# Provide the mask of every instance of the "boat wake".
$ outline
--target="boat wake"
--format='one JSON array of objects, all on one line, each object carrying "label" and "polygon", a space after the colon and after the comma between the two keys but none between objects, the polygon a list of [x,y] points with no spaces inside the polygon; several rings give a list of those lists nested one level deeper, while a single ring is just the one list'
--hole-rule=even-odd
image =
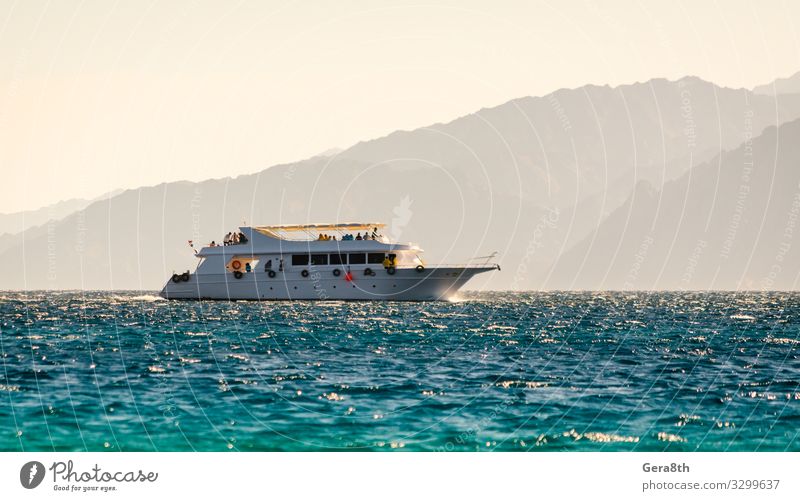
[{"label": "boat wake", "polygon": [[148,302],[165,301],[167,300],[159,296],[154,295],[144,294],[145,295],[129,296],[112,296],[112,299],[116,301],[135,301]]}]

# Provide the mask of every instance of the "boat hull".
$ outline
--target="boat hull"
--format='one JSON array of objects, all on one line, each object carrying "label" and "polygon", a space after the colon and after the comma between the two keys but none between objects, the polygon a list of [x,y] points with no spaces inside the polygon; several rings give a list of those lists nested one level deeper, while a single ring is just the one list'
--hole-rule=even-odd
[{"label": "boat hull", "polygon": [[346,279],[345,274],[340,271],[339,276],[335,276],[332,269],[320,270],[311,270],[307,277],[303,277],[300,272],[279,272],[272,278],[265,272],[244,273],[238,280],[232,273],[210,274],[191,274],[189,281],[168,281],[161,292],[161,296],[167,299],[248,300],[360,300],[415,301],[451,300],[465,283],[476,274],[498,268],[494,265],[471,267],[444,267],[428,268],[420,272],[415,269],[397,269],[393,275],[382,269],[376,270],[373,276],[364,275],[363,271],[353,272],[351,280]]}]

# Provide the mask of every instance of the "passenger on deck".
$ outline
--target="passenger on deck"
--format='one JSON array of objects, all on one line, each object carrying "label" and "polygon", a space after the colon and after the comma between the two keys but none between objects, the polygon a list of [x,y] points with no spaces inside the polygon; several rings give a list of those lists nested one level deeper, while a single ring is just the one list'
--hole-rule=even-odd
[{"label": "passenger on deck", "polygon": [[322,241],[324,238],[323,239],[323,234],[320,233],[318,237],[318,241]]},{"label": "passenger on deck", "polygon": [[359,240],[358,241],[362,240],[362,236],[361,236],[360,232],[359,232],[356,237],[355,240]]},{"label": "passenger on deck", "polygon": [[390,259],[388,255],[386,255],[382,263],[384,268],[387,269],[391,267],[392,267],[393,264],[391,259]]},{"label": "passenger on deck", "polygon": [[211,241],[210,245],[208,246],[212,247],[216,247],[218,245],[214,242],[216,241]]},{"label": "passenger on deck", "polygon": [[224,238],[224,242],[223,243],[225,246],[230,245],[232,237],[232,232],[228,232],[225,236]]},{"label": "passenger on deck", "polygon": [[232,239],[232,245],[235,245],[239,243],[239,237],[237,233],[234,233]]},{"label": "passenger on deck", "polygon": [[378,230],[376,226],[373,230],[372,235],[372,239],[375,240],[381,235],[378,234]]},{"label": "passenger on deck", "polygon": [[245,266],[245,270],[248,274],[249,273],[253,270],[252,269],[250,262],[247,262]]}]

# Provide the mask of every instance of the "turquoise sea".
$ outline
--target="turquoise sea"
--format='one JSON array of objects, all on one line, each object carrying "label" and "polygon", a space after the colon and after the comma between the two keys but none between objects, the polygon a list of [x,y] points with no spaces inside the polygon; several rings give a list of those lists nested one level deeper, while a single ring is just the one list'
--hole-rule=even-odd
[{"label": "turquoise sea", "polygon": [[168,302],[140,292],[0,292],[0,450],[9,451],[306,451],[346,450],[479,451],[666,451],[800,451],[800,293],[474,293],[459,302],[401,303],[365,302]]}]

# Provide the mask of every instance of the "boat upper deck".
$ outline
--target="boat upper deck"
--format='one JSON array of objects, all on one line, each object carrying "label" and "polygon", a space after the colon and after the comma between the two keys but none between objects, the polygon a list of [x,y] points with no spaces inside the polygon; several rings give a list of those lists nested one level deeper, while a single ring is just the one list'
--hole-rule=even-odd
[{"label": "boat upper deck", "polygon": [[305,241],[337,241],[360,240],[376,240],[385,243],[389,243],[388,239],[380,233],[387,226],[383,223],[321,223],[317,224],[259,226],[252,229],[266,236],[282,240]]},{"label": "boat upper deck", "polygon": [[198,257],[222,254],[262,253],[279,252],[297,252],[317,250],[321,252],[332,252],[340,250],[360,250],[369,251],[392,250],[413,250],[421,252],[420,247],[410,243],[403,244],[391,242],[381,231],[387,226],[382,223],[336,223],[330,224],[282,225],[244,227],[240,227],[239,232],[226,235],[221,246],[214,242],[197,252]]}]

